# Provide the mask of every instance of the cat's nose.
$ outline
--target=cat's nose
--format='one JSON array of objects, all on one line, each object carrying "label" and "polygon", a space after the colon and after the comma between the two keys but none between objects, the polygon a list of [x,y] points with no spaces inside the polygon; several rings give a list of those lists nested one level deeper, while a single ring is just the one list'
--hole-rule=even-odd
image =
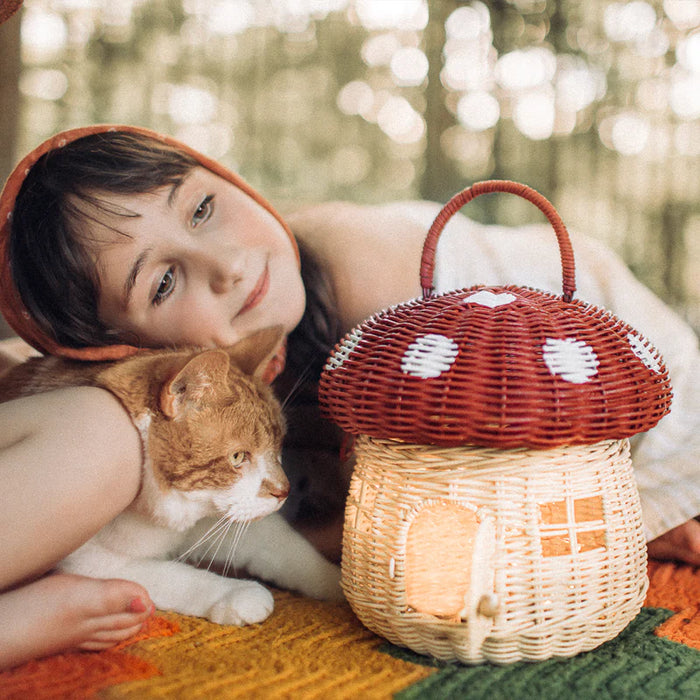
[{"label": "cat's nose", "polygon": [[283,482],[264,480],[261,486],[261,495],[267,495],[276,498],[280,501],[284,500],[289,496],[290,487],[288,482]]}]

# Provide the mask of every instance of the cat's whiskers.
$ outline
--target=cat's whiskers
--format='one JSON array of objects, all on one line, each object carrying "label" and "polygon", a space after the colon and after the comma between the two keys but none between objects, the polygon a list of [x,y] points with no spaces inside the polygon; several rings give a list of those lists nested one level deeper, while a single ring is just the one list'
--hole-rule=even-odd
[{"label": "cat's whiskers", "polygon": [[237,528],[227,554],[223,571],[223,575],[227,576],[233,565],[233,573],[235,577],[237,572],[235,566],[235,554],[241,540],[248,529],[251,521],[245,521],[236,523]]},{"label": "cat's whiskers", "polygon": [[289,391],[287,395],[281,402],[281,407],[283,411],[289,402],[299,390],[308,377],[311,371],[311,363],[309,363],[305,369],[300,373],[296,380],[294,384]]},{"label": "cat's whiskers", "polygon": [[229,521],[225,515],[219,518],[199,539],[186,550],[177,557],[177,561],[184,561],[196,550],[203,546],[208,540],[212,540],[205,552],[200,555],[196,563],[198,565],[204,558],[221,536],[222,531],[226,531],[229,526]]},{"label": "cat's whiskers", "polygon": [[[240,525],[239,521],[227,520],[224,528],[220,532],[217,539],[216,548],[211,556],[207,569],[209,571],[213,563],[217,560],[217,556],[222,545],[227,538],[229,532],[232,527]],[[212,547],[214,543],[212,543],[205,554],[206,555]],[[238,542],[238,532],[235,535],[235,541]],[[225,560],[228,561],[228,552]]]}]

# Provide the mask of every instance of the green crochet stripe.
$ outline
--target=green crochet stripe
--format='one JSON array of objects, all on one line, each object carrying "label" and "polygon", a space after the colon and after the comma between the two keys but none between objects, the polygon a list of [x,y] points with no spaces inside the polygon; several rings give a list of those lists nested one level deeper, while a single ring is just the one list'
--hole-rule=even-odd
[{"label": "green crochet stripe", "polygon": [[506,666],[485,665],[473,666],[440,662],[390,644],[382,645],[381,650],[403,660],[441,669],[432,675],[395,695],[396,700],[619,700],[687,700],[700,697],[700,650],[653,635],[654,629],[675,613],[659,608],[644,608],[618,637],[596,649],[567,659],[552,659],[536,663],[519,662]]}]

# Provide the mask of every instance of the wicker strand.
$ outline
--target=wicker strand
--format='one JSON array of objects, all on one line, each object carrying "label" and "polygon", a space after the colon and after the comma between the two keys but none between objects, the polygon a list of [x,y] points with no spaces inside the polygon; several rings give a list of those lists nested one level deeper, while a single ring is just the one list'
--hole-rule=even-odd
[{"label": "wicker strand", "polygon": [[394,643],[442,659],[457,659],[465,663],[531,661],[571,655],[596,647],[617,635],[640,610],[647,586],[646,553],[639,500],[632,473],[628,441],[605,441],[594,445],[548,450],[477,448],[440,448],[361,436],[357,440],[357,460],[346,507],[343,552],[343,588],[354,611],[366,626]]},{"label": "wicker strand", "polygon": [[503,192],[515,194],[533,203],[544,213],[554,230],[558,241],[562,266],[562,276],[563,298],[566,303],[571,301],[575,292],[575,265],[573,251],[567,229],[553,205],[542,195],[533,189],[523,184],[506,180],[490,180],[477,183],[452,197],[438,214],[431,227],[425,241],[421,260],[420,277],[424,298],[431,298],[434,293],[434,270],[436,249],[440,234],[451,217],[465,205],[481,194]]}]

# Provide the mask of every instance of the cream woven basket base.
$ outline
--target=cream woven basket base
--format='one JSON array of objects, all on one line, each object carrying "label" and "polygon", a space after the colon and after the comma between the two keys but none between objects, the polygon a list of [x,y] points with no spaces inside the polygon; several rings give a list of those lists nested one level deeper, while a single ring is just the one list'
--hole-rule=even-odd
[{"label": "cream woven basket base", "polygon": [[617,635],[639,612],[647,589],[646,552],[639,498],[633,476],[628,440],[543,450],[472,448],[438,448],[359,436],[356,446],[357,462],[346,507],[342,566],[344,590],[355,613],[365,626],[394,643],[437,658],[472,663],[490,661],[498,664],[571,655],[596,647]]}]

